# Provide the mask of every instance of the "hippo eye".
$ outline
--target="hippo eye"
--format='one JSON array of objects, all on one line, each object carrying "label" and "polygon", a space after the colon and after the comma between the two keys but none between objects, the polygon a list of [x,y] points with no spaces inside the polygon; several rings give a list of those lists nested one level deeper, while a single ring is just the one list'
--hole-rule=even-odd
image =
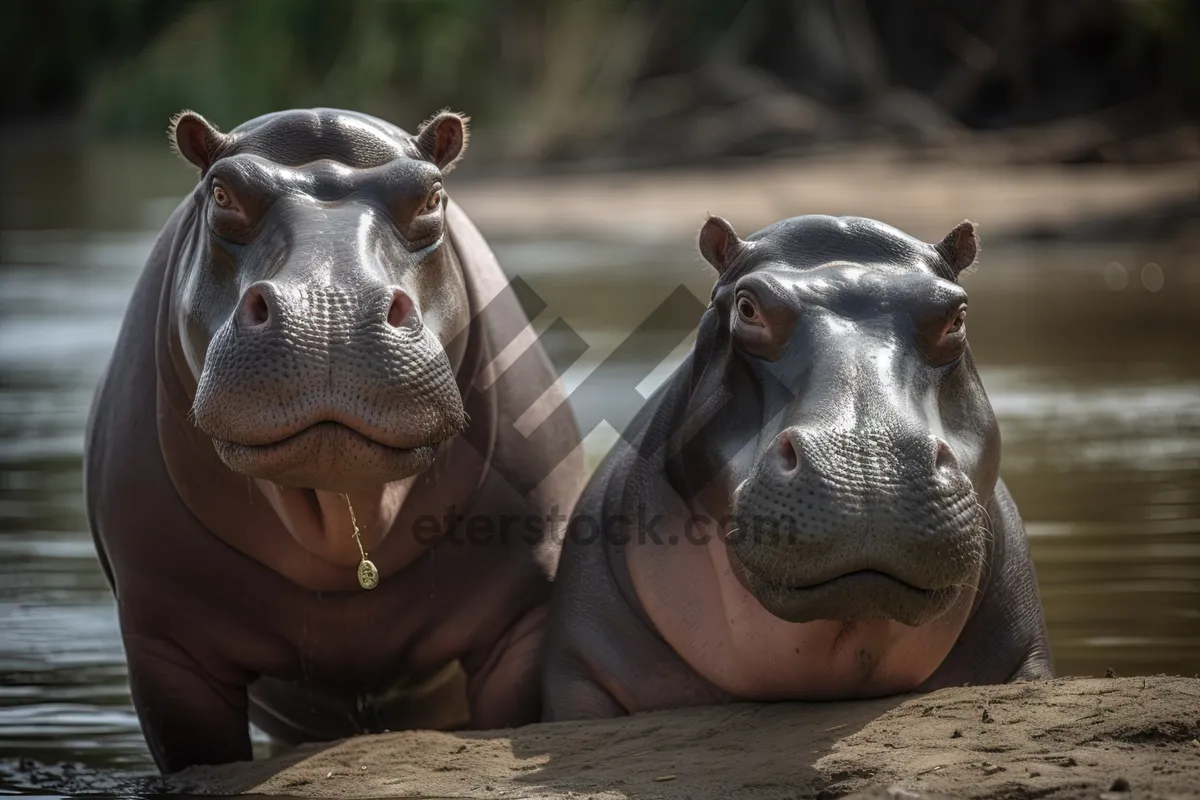
[{"label": "hippo eye", "polygon": [[427,213],[437,209],[441,202],[441,196],[442,184],[439,182],[434,185],[424,207],[423,211]]},{"label": "hippo eye", "polygon": [[221,185],[214,185],[212,191],[212,195],[215,203],[220,207],[224,208],[229,206],[231,202],[228,192]]},{"label": "hippo eye", "polygon": [[758,317],[758,310],[756,305],[752,298],[746,294],[742,294],[737,299],[736,307],[741,320],[747,323],[758,324],[760,321]]},{"label": "hippo eye", "polygon": [[950,321],[946,329],[946,335],[954,335],[962,332],[965,327],[965,321],[967,310],[965,305],[958,309],[955,316]]}]

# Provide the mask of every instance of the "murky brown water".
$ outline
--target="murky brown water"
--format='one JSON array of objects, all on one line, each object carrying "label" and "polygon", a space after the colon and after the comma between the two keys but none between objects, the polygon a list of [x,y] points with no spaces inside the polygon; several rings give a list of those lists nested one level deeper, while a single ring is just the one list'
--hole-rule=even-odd
[{"label": "murky brown water", "polygon": [[[983,267],[964,281],[971,293],[970,337],[1004,436],[1003,472],[1028,524],[1058,670],[1062,674],[1200,673],[1200,260],[1149,245],[1083,249],[1076,247],[986,247]],[[88,767],[143,773],[150,765],[129,701],[113,603],[95,560],[82,509],[80,458],[83,425],[92,387],[110,350],[126,299],[158,227],[189,186],[187,170],[136,150],[99,151],[5,162],[0,205],[0,684],[0,792],[45,790],[48,773],[21,761],[80,762]],[[536,326],[562,316],[593,348],[564,378],[571,387],[681,282],[706,300],[711,279],[688,247],[645,250],[623,244],[495,240],[505,268],[525,278],[549,304]],[[670,367],[645,363],[628,366],[648,390]],[[588,439],[596,456],[613,437],[602,429]]]}]

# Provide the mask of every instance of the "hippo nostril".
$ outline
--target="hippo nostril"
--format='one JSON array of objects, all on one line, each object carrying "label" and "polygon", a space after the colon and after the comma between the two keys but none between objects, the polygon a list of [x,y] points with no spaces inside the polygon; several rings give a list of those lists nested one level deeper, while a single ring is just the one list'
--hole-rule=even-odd
[{"label": "hippo nostril", "polygon": [[786,430],[778,439],[777,445],[781,461],[781,465],[784,473],[792,473],[799,467],[799,460],[795,445],[789,433]]},{"label": "hippo nostril", "polygon": [[268,322],[270,318],[270,307],[262,290],[256,286],[248,290],[243,301],[243,325],[248,328],[258,327]]},{"label": "hippo nostril", "polygon": [[956,469],[958,465],[957,460],[951,448],[946,442],[939,439],[935,439],[936,456],[935,457],[935,467],[938,469]]},{"label": "hippo nostril", "polygon": [[400,327],[412,311],[413,305],[411,298],[401,290],[396,290],[393,295],[393,300],[389,309],[387,318],[388,324],[392,327]]}]

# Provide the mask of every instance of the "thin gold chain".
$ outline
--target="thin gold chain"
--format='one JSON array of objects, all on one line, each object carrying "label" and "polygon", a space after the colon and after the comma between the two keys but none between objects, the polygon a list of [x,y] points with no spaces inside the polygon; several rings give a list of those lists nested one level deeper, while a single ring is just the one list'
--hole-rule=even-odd
[{"label": "thin gold chain", "polygon": [[348,495],[344,494],[342,495],[346,500],[353,529],[353,536],[360,552],[361,559],[365,560],[367,556],[362,544],[361,539],[360,530],[357,524],[355,515]]},{"label": "thin gold chain", "polygon": [[351,502],[348,495],[343,494],[347,504],[353,529],[353,536],[360,553],[360,561],[357,572],[358,582],[363,589],[374,589],[379,583],[379,572],[374,563],[369,560],[361,540],[361,532],[358,526]]}]

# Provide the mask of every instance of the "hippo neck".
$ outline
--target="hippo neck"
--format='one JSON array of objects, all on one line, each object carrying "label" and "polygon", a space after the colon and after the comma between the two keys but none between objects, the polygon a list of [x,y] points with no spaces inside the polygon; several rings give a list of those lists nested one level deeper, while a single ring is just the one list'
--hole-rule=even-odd
[{"label": "hippo neck", "polygon": [[713,425],[720,425],[722,411],[732,398],[725,383],[708,379],[724,366],[713,362],[720,357],[720,318],[711,308],[700,321],[694,347],[676,373],[670,388],[663,393],[653,421],[646,432],[661,439],[643,446],[643,453],[654,453],[654,467],[660,470],[666,481],[694,511],[717,518],[727,513],[731,500],[730,493],[719,479],[724,465],[713,464],[713,447],[709,437]]},{"label": "hippo neck", "polygon": [[[178,296],[183,261],[193,252],[199,224],[191,201],[184,201],[163,233],[172,237],[168,261],[161,268],[162,284],[155,335],[157,374],[157,431],[165,468],[182,502],[206,529],[228,545],[302,587],[320,592],[357,589],[354,565],[333,563],[302,543],[289,530],[256,480],[233,472],[219,459],[211,440],[188,419],[197,384],[184,355],[178,328]],[[441,520],[450,510],[467,510],[486,475],[495,430],[495,412],[488,394],[465,391],[492,358],[488,339],[478,322],[479,295],[469,269],[463,270],[471,310],[468,340],[456,372],[457,382],[467,401],[470,431],[442,445],[432,465],[419,475],[392,485],[393,491],[366,494],[366,503],[379,503],[379,508],[365,507],[363,499],[356,497],[354,512],[357,518],[381,521],[373,536],[364,536],[364,542],[384,581],[422,556],[429,546],[409,536],[415,520],[427,514]],[[445,245],[458,252],[453,229]]]}]

